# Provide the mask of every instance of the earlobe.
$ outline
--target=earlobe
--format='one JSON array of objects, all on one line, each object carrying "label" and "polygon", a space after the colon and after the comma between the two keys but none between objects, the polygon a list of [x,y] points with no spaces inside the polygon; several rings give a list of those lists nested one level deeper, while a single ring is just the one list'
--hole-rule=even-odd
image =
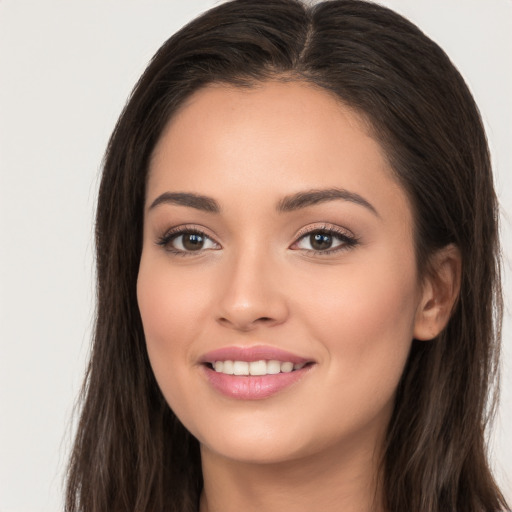
[{"label": "earlobe", "polygon": [[422,291],[415,318],[414,331],[414,338],[420,340],[430,340],[438,336],[446,326],[459,296],[461,275],[461,257],[459,249],[455,245],[451,244],[439,250],[430,258],[429,269],[424,279]]}]

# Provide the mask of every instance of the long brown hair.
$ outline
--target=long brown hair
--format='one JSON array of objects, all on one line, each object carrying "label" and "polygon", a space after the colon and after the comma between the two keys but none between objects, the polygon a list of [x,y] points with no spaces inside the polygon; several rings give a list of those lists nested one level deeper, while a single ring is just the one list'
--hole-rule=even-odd
[{"label": "long brown hair", "polygon": [[460,296],[446,330],[432,342],[414,342],[399,388],[388,434],[383,465],[384,504],[389,511],[447,512],[495,511],[508,508],[490,473],[485,450],[485,428],[493,410],[502,309],[498,254],[497,207],[485,134],[477,107],[465,83],[444,52],[411,23],[387,8],[359,0],[334,0],[307,6],[297,0],[238,0],[215,7],[183,28],[161,47],[138,82],[118,122],[107,148],[98,202],[96,225],[97,273],[97,315],[93,349],[82,394],[83,406],[69,469],[66,508],[67,512],[196,512],[202,485],[199,445],[170,410],[157,385],[148,360],[136,296],[136,283],[142,244],[142,224],[148,161],[165,125],[190,94],[209,83],[220,82],[246,87],[267,79],[303,80],[332,92],[368,119],[414,209],[416,253],[420,272],[427,272],[430,254],[448,244],[456,244],[463,258]]}]

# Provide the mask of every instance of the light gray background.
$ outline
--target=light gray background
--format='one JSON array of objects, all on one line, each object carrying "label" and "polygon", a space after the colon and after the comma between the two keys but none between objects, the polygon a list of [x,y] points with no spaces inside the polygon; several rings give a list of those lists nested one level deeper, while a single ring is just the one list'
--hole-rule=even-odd
[{"label": "light gray background", "polygon": [[[92,221],[102,155],[110,133],[128,95],[149,59],[165,39],[193,16],[218,2],[210,0],[167,1],[147,0],[0,0],[0,453],[0,512],[61,511],[62,481],[73,430],[72,411],[87,359],[94,305]],[[512,364],[511,329],[512,271],[512,161],[510,147],[512,140],[512,0],[387,0],[382,2],[405,14],[446,50],[467,80],[483,113],[495,165],[497,190],[501,200],[507,310],[505,318],[502,399],[499,417],[491,441],[494,468],[508,498],[512,500]]]}]

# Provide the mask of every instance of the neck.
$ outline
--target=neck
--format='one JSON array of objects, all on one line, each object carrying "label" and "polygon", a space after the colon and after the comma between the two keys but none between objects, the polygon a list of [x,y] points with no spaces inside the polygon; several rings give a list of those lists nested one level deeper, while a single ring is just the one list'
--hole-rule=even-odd
[{"label": "neck", "polygon": [[200,512],[238,512],[242,510],[249,512],[281,512],[286,509],[296,512],[310,512],[310,510],[356,512],[375,512],[382,511],[382,498],[379,484],[378,458],[372,449],[352,450],[341,447],[334,449],[330,448],[328,452],[290,461],[273,463],[255,463],[231,460],[211,451],[205,447],[201,447],[204,487],[201,501]]}]

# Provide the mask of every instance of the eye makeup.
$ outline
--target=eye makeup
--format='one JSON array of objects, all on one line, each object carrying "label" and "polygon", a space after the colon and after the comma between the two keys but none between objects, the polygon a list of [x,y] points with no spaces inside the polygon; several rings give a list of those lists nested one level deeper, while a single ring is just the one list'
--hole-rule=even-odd
[{"label": "eye makeup", "polygon": [[[297,239],[289,248],[293,250],[303,250],[311,254],[324,256],[333,254],[347,250],[358,245],[359,240],[351,231],[332,224],[319,224],[311,226],[307,226],[299,231],[296,237]],[[304,247],[309,244],[310,248]]]},{"label": "eye makeup", "polygon": [[191,256],[201,254],[205,251],[210,250],[218,250],[222,247],[201,229],[193,225],[187,225],[183,226],[178,226],[167,231],[157,239],[156,244],[160,246],[173,255],[182,256]]},{"label": "eye makeup", "polygon": [[[289,249],[315,255],[326,256],[350,249],[358,244],[359,240],[348,230],[332,224],[323,223],[304,227],[297,234],[294,241]],[[206,251],[222,249],[221,245],[202,229],[195,225],[182,225],[168,230],[156,240],[156,245],[160,246],[173,255],[182,256],[192,256],[202,254]]]}]

